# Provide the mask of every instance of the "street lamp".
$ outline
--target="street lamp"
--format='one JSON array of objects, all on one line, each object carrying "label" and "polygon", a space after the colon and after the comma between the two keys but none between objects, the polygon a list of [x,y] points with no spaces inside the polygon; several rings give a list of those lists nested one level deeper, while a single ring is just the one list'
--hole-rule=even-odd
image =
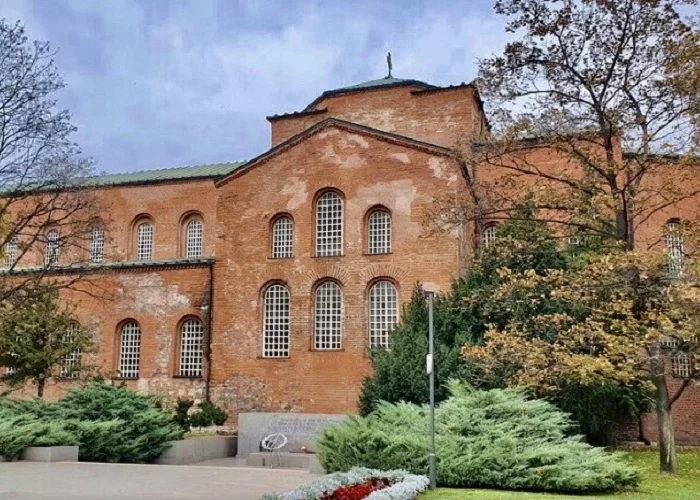
[{"label": "street lamp", "polygon": [[436,465],[435,442],[435,415],[434,364],[434,291],[425,291],[424,294],[428,302],[429,322],[429,350],[426,359],[426,370],[429,377],[430,399],[429,436],[430,443],[429,464],[429,470],[430,490],[436,489]]}]

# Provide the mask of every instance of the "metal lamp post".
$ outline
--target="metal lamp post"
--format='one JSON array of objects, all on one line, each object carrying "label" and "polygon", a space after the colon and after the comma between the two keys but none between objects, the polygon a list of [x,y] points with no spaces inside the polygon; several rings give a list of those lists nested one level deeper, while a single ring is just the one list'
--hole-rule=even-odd
[{"label": "metal lamp post", "polygon": [[425,295],[428,303],[429,319],[429,351],[426,360],[426,368],[429,378],[430,400],[429,437],[430,442],[429,465],[429,472],[430,490],[436,489],[436,464],[435,441],[435,414],[434,367],[434,317],[433,313],[434,307],[434,292],[426,290]]}]

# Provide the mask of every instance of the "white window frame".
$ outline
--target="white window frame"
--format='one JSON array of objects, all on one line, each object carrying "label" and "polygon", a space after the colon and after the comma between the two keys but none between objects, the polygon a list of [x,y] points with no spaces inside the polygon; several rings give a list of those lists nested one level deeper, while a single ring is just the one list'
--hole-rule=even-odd
[{"label": "white window frame", "polygon": [[189,318],[182,322],[180,329],[180,352],[178,370],[178,375],[182,377],[201,377],[203,364],[203,349],[204,327],[203,322],[197,318]]},{"label": "white window frame", "polygon": [[13,268],[17,261],[18,241],[16,236],[12,236],[7,242],[4,247],[3,255],[3,267],[5,270],[9,270]]},{"label": "white window frame", "polygon": [[289,216],[281,216],[274,221],[272,228],[272,258],[277,259],[293,257],[294,224],[292,220]]},{"label": "white window frame", "polygon": [[120,327],[119,373],[119,377],[126,379],[139,379],[140,359],[141,335],[141,328],[138,322],[132,321],[128,321]]},{"label": "white window frame", "polygon": [[326,280],[319,284],[315,291],[314,310],[314,345],[316,350],[340,350],[342,346],[344,315],[344,307],[343,292],[340,286],[335,282],[331,280]]},{"label": "white window frame", "polygon": [[369,292],[369,308],[368,315],[369,343],[371,348],[388,348],[390,332],[395,328],[398,323],[398,295],[395,285],[389,280],[379,280],[372,285]]},{"label": "white window frame", "polygon": [[59,231],[55,229],[52,229],[47,232],[46,236],[45,257],[45,266],[50,267],[58,265],[60,256],[60,235]]},{"label": "white window frame", "polygon": [[677,377],[686,378],[690,376],[693,370],[691,353],[680,351],[671,355],[671,371],[673,375]]},{"label": "white window frame", "polygon": [[90,264],[102,264],[104,261],[105,235],[104,228],[100,223],[93,226],[91,233],[90,246]]},{"label": "white window frame", "polygon": [[484,248],[488,248],[492,246],[496,242],[497,238],[497,224],[490,224],[483,229],[482,242]]},{"label": "white window frame", "polygon": [[390,212],[385,209],[374,209],[370,214],[368,220],[368,254],[387,254],[392,252],[392,217]]},{"label": "white window frame", "polygon": [[684,268],[684,249],[682,225],[679,221],[669,221],[666,225],[666,238],[665,236],[668,259],[668,271],[671,276],[677,277],[682,276]]},{"label": "white window frame", "polygon": [[316,243],[316,257],[342,256],[343,248],[343,239],[344,209],[342,197],[336,191],[326,191],[316,200],[316,225],[315,229]]},{"label": "white window frame", "polygon": [[[61,358],[60,363],[59,376],[63,378],[77,378],[78,374],[76,368],[79,366],[81,354],[80,349],[76,348],[70,353]],[[80,327],[78,324],[73,323],[69,325],[67,331],[63,334],[62,341],[65,342],[69,342],[73,340],[76,332]]]},{"label": "white window frame", "polygon": [[266,290],[264,295],[263,326],[263,349],[262,356],[268,358],[285,358],[290,356],[290,326],[291,318],[290,309],[291,305],[290,300],[290,294],[288,288],[281,284],[276,283],[269,286]]},{"label": "white window frame", "polygon": [[185,257],[189,259],[192,258],[201,258],[203,254],[204,234],[204,222],[198,218],[193,218],[187,222],[186,229],[186,248]]},{"label": "white window frame", "polygon": [[154,224],[149,220],[143,220],[138,223],[136,231],[136,261],[147,261],[152,260],[153,256],[154,236]]}]

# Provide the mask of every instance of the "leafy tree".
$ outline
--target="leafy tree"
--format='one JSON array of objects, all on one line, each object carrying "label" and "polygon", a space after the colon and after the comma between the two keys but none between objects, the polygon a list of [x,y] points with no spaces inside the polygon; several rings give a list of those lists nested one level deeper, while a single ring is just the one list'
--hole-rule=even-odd
[{"label": "leafy tree", "polygon": [[0,365],[8,368],[1,380],[11,386],[17,386],[29,381],[36,384],[38,397],[43,397],[44,389],[47,381],[59,377],[75,378],[88,371],[88,366],[82,362],[82,354],[90,351],[93,347],[92,333],[80,325],[74,318],[72,308],[59,300],[58,291],[49,287],[17,291],[0,303]]},{"label": "leafy tree", "polygon": [[[482,368],[482,373],[508,373],[510,384],[528,386],[539,396],[565,391],[573,383],[579,386],[597,388],[614,384],[622,388],[652,390],[659,424],[661,469],[666,472],[675,472],[677,468],[671,410],[690,383],[698,377],[699,370],[697,362],[700,349],[697,334],[700,323],[697,290],[686,282],[669,282],[666,262],[663,256],[631,252],[619,252],[592,258],[586,266],[565,270],[552,270],[543,275],[530,271],[519,273],[501,270],[503,280],[494,296],[494,307],[500,309],[523,308],[528,314],[514,317],[504,325],[490,324],[483,345],[466,345],[462,351],[464,357]],[[671,394],[667,382],[675,363],[686,363],[687,369],[672,373],[681,377],[681,385]],[[554,299],[562,305],[558,311],[542,311],[534,305]]]}]

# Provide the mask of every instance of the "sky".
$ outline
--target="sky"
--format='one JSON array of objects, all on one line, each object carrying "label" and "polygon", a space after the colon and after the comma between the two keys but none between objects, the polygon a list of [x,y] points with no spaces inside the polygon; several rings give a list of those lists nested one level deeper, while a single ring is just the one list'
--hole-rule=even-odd
[{"label": "sky", "polygon": [[493,13],[492,0],[334,0],[305,2],[258,0],[1,0],[0,15],[10,22],[22,21],[30,38],[49,41],[57,53],[54,60],[66,86],[57,96],[60,107],[70,110],[77,131],[74,138],[85,154],[94,160],[96,172],[123,172],[242,160],[256,156],[271,147],[268,115],[299,111],[324,91],[386,76],[386,52],[391,50],[395,77],[419,79],[437,85],[457,84],[475,78],[479,59],[500,51],[505,43],[504,20]]}]

